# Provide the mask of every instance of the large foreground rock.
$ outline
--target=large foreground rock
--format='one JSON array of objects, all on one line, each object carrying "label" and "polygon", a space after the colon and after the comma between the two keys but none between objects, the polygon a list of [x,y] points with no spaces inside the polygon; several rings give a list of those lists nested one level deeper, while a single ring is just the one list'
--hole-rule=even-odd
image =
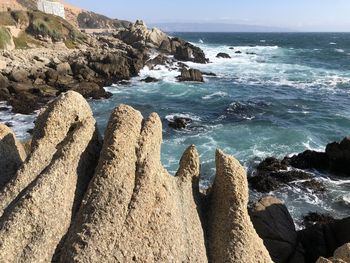
[{"label": "large foreground rock", "polygon": [[31,152],[28,158],[14,178],[1,192],[0,243],[0,262],[50,262],[61,240],[68,230],[72,217],[81,201],[92,174],[98,153],[98,144],[95,124],[90,107],[80,94],[70,92],[60,96],[57,100],[51,103],[48,107],[39,117],[36,123]]},{"label": "large foreground rock", "polygon": [[258,234],[264,241],[265,246],[268,250],[271,257],[275,263],[300,263],[304,262],[304,252],[298,237],[293,220],[290,215],[285,205],[278,199],[271,196],[262,198],[251,210],[250,214],[253,224]]},{"label": "large foreground rock", "polygon": [[209,199],[207,210],[208,215],[207,219],[209,259],[213,262],[242,262],[246,263],[267,262],[272,262],[268,252],[264,246],[263,242],[256,233],[247,211],[248,199],[248,184],[245,171],[238,161],[218,150],[216,156],[216,176],[212,190]]},{"label": "large foreground rock", "polygon": [[20,142],[18,142],[12,130],[5,125],[0,123],[0,189],[3,188],[14,175],[22,164],[26,157],[26,154],[22,145]]},{"label": "large foreground rock", "polygon": [[127,106],[121,105],[112,114],[106,131],[105,140],[100,160],[96,173],[90,185],[77,218],[71,229],[60,262],[207,262],[204,235],[197,209],[196,198],[198,191],[199,161],[197,152],[194,147],[190,147],[185,153],[180,163],[180,169],[175,177],[170,176],[162,166],[160,162],[160,148],[162,140],[162,133],[161,122],[157,114],[151,114],[144,124],[140,113]]}]

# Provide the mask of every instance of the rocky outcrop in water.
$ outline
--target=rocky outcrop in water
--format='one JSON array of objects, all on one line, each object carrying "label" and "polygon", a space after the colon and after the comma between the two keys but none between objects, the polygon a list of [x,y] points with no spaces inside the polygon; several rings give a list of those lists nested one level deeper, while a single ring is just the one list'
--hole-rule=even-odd
[{"label": "rocky outcrop in water", "polygon": [[350,170],[349,166],[350,160],[350,138],[346,137],[340,142],[335,142],[331,143],[326,146],[325,152],[318,152],[309,150],[297,155],[291,157],[286,159],[292,166],[301,169],[312,169],[327,170],[338,175],[343,176],[350,176]]},{"label": "rocky outcrop in water", "polygon": [[204,82],[204,80],[201,71],[200,71],[196,69],[188,69],[185,68],[181,69],[181,75],[177,77],[178,80],[183,82],[188,81],[200,82]]}]

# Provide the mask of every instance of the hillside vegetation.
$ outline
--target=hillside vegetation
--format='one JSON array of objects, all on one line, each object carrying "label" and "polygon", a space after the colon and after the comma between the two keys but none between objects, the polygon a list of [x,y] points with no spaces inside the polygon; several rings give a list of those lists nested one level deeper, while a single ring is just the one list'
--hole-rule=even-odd
[{"label": "hillside vegetation", "polygon": [[[54,42],[58,42],[61,41],[65,43],[68,48],[73,48],[82,43],[86,40],[86,36],[75,27],[65,20],[60,17],[38,11],[14,11],[10,12],[0,12],[0,26],[6,27],[10,26],[14,26],[23,31],[17,36],[13,38],[16,48],[27,48],[32,45],[41,45],[39,40],[50,39]],[[1,38],[4,42],[8,37],[4,29],[1,32]]]}]

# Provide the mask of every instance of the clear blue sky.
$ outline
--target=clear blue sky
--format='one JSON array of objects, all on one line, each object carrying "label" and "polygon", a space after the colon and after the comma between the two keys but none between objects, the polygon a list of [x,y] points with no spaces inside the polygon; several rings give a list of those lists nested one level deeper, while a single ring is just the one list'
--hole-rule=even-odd
[{"label": "clear blue sky", "polygon": [[220,22],[270,26],[300,30],[313,31],[350,31],[350,0],[130,0],[126,1],[116,0],[66,0],[68,3],[115,18],[130,20],[142,19],[149,23],[164,22]]}]

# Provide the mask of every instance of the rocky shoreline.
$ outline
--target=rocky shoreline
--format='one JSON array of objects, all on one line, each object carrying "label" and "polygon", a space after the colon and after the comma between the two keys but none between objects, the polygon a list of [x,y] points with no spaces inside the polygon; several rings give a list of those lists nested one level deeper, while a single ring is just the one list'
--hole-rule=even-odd
[{"label": "rocky shoreline", "polygon": [[148,29],[142,21],[138,21],[129,28],[125,28],[113,33],[98,35],[86,35],[86,42],[73,49],[67,49],[64,43],[48,41],[43,48],[34,48],[22,50],[0,51],[0,101],[7,101],[15,113],[29,114],[43,106],[50,100],[63,92],[70,90],[78,92],[86,98],[101,99],[111,97],[111,93],[105,91],[103,88],[138,75],[139,71],[146,66],[153,68],[158,65],[163,65],[173,69],[179,69],[179,81],[204,81],[201,72],[192,70],[185,74],[187,65],[178,61],[190,61],[198,63],[208,63],[202,50],[179,38],[170,38],[164,33],[157,29]]},{"label": "rocky shoreline", "polygon": [[180,167],[175,177],[169,175],[160,163],[160,149],[162,141],[162,124],[157,114],[153,113],[145,120],[140,113],[127,105],[121,105],[112,112],[102,143],[89,105],[82,95],[72,91],[60,95],[42,110],[36,122],[31,145],[26,152],[9,128],[4,125],[0,125],[0,167],[8,172],[1,180],[0,199],[0,261],[7,262],[210,262],[279,262],[348,262],[350,235],[350,218],[314,224],[301,231],[297,231],[287,209],[281,201],[271,196],[265,197],[248,209],[248,185],[247,174],[238,161],[218,150],[216,154],[216,175],[213,186],[204,194],[199,191],[200,169],[200,160],[195,146],[189,146],[180,160]]}]

